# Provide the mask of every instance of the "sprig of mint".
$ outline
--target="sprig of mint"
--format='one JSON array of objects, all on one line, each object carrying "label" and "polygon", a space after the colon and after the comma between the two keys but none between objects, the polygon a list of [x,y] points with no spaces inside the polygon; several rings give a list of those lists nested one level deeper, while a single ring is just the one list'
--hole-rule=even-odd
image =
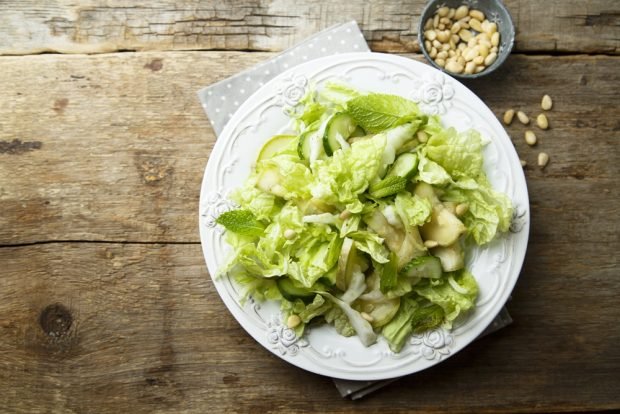
[{"label": "sprig of mint", "polygon": [[378,133],[386,129],[403,124],[413,119],[418,112],[418,107],[416,103],[405,98],[396,95],[373,93],[361,96],[352,99],[347,102],[347,111],[366,132],[373,133]]},{"label": "sprig of mint", "polygon": [[253,213],[247,210],[240,209],[238,210],[234,210],[222,213],[216,220],[217,223],[223,226],[230,231],[245,236],[255,237],[263,235],[265,227],[261,222],[257,220]]},{"label": "sprig of mint", "polygon": [[390,176],[374,184],[370,184],[369,193],[371,197],[378,198],[382,198],[399,193],[399,192],[404,190],[406,187],[407,179],[399,176]]}]

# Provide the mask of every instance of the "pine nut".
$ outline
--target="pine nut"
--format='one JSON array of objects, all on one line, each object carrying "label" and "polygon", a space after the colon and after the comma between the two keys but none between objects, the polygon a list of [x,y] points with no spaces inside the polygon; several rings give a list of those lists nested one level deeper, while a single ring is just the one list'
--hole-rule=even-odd
[{"label": "pine nut", "polygon": [[422,143],[424,143],[428,141],[428,136],[426,132],[424,131],[418,131],[416,135],[418,140]]},{"label": "pine nut", "polygon": [[450,37],[450,32],[448,31],[440,31],[436,33],[436,37],[438,41],[444,43],[448,41]]},{"label": "pine nut", "polygon": [[425,39],[427,39],[432,42],[434,40],[437,38],[437,34],[435,30],[428,30],[430,31],[426,31],[424,35],[425,37]]},{"label": "pine nut", "polygon": [[438,53],[436,48],[434,47],[432,47],[430,52],[429,55],[432,58],[430,59],[434,59],[436,58]]},{"label": "pine nut", "polygon": [[494,63],[497,58],[497,54],[495,53],[490,53],[485,59],[484,64],[487,66],[489,66]]},{"label": "pine nut", "polygon": [[452,23],[450,19],[447,17],[441,17],[440,19],[440,23],[442,23],[446,25],[450,24]]},{"label": "pine nut", "polygon": [[472,61],[468,62],[467,61],[464,72],[467,74],[473,74],[476,66],[476,63]]},{"label": "pine nut", "polygon": [[438,66],[443,67],[441,68],[445,67],[445,60],[441,59],[436,59],[435,62]]},{"label": "pine nut", "polygon": [[424,29],[425,31],[433,28],[433,18],[428,18],[425,24]]},{"label": "pine nut", "polygon": [[460,65],[465,66],[466,64],[466,62],[463,56],[459,56],[457,59],[457,61]]},{"label": "pine nut", "polygon": [[438,23],[440,24],[436,27],[440,30],[444,30],[446,27],[447,26],[443,23]]},{"label": "pine nut", "polygon": [[512,109],[510,109],[505,112],[503,117],[503,121],[506,125],[510,125],[511,124],[514,117],[515,111]]},{"label": "pine nut", "polygon": [[462,67],[464,66],[459,63],[454,61],[450,61],[450,62],[446,64],[446,70],[447,70],[454,73],[460,73],[462,72],[464,68]]},{"label": "pine nut", "polygon": [[447,16],[449,19],[453,19],[456,13],[456,9],[452,8],[451,7]]},{"label": "pine nut", "polygon": [[497,46],[493,46],[490,50],[491,53],[498,53],[498,48]]},{"label": "pine nut", "polygon": [[457,33],[461,30],[461,26],[460,23],[457,22],[453,24],[450,30],[452,34],[456,34]]},{"label": "pine nut", "polygon": [[541,106],[543,110],[549,110],[552,108],[553,104],[551,97],[548,95],[544,95],[541,102]]},{"label": "pine nut", "polygon": [[438,49],[441,48],[442,44],[437,40],[436,39],[432,41],[432,45]]},{"label": "pine nut", "polygon": [[526,143],[531,146],[532,146],[536,145],[537,141],[537,138],[533,131],[527,130],[524,135]]},{"label": "pine nut", "polygon": [[459,34],[460,39],[464,41],[465,42],[469,42],[473,37],[472,33],[469,30],[465,29],[461,29],[458,34]]},{"label": "pine nut", "polygon": [[456,54],[455,50],[449,50],[448,52],[448,56],[451,57],[455,57],[456,55]]},{"label": "pine nut", "polygon": [[539,128],[545,130],[549,128],[548,120],[545,114],[539,114],[537,117],[536,121]]},{"label": "pine nut", "polygon": [[369,322],[373,322],[374,320],[374,318],[372,316],[365,312],[361,312],[360,314],[365,320]]},{"label": "pine nut", "polygon": [[440,17],[444,17],[448,15],[449,11],[449,8],[444,6],[445,7],[442,7],[438,8],[436,14],[440,16]]},{"label": "pine nut", "polygon": [[472,61],[477,65],[482,65],[484,62],[485,57],[483,56],[478,56]]},{"label": "pine nut", "polygon": [[298,315],[294,314],[292,315],[290,315],[287,320],[287,327],[291,329],[293,329],[298,326],[301,322],[301,318]]},{"label": "pine nut", "polygon": [[469,23],[463,19],[458,22],[461,26],[461,29],[470,29]]},{"label": "pine nut", "polygon": [[484,13],[479,10],[474,10],[476,9],[469,11],[469,15],[472,19],[476,19],[480,22],[484,21],[485,20],[485,16]]},{"label": "pine nut", "polygon": [[444,51],[440,51],[442,52],[437,53],[437,58],[441,59],[446,60],[448,56],[448,52]]},{"label": "pine nut", "polygon": [[461,42],[461,43],[458,44],[457,49],[461,51],[465,50],[467,47],[467,45],[466,44]]},{"label": "pine nut", "polygon": [[478,43],[476,38],[472,37],[467,43],[467,45],[470,49],[471,48],[475,47]]},{"label": "pine nut", "polygon": [[432,47],[432,45],[430,41],[429,40],[425,40],[424,43],[425,49],[428,51],[430,51]]},{"label": "pine nut", "polygon": [[469,208],[468,204],[464,203],[461,203],[457,205],[455,211],[457,216],[462,216],[468,212]]},{"label": "pine nut", "polygon": [[[472,18],[469,22],[470,27],[476,31],[479,32],[483,32],[480,20],[478,20],[472,17]],[[470,13],[471,15],[471,12]]]},{"label": "pine nut", "polygon": [[440,16],[437,14],[436,13],[433,19],[433,27],[436,28],[437,28],[439,24],[439,20]]},{"label": "pine nut", "polygon": [[489,49],[486,45],[482,44],[481,44],[477,46],[478,52],[478,54],[484,58],[486,58],[489,54]]},{"label": "pine nut", "polygon": [[482,65],[481,66],[477,66],[475,70],[475,73],[479,73],[486,69],[486,67]]},{"label": "pine nut", "polygon": [[549,156],[547,153],[543,152],[542,152],[538,154],[538,160],[537,158],[538,164],[538,166],[540,166],[542,170],[543,169],[545,168],[549,161]]},{"label": "pine nut", "polygon": [[476,48],[472,48],[463,53],[463,56],[466,61],[471,61],[476,57],[479,55],[478,51]]},{"label": "pine nut", "polygon": [[521,159],[520,158],[520,163],[522,167],[523,167],[527,166],[527,162],[525,160]]},{"label": "pine nut", "polygon": [[441,49],[442,51],[446,51],[450,50],[450,44],[446,43],[444,43],[443,45],[442,43]]},{"label": "pine nut", "polygon": [[523,112],[522,111],[518,111],[517,113],[517,117],[521,123],[525,125],[529,124],[530,121],[528,116]]},{"label": "pine nut", "polygon": [[438,242],[434,240],[429,240],[431,239],[424,241],[424,243],[425,247],[429,248],[433,248],[438,246]]},{"label": "pine nut", "polygon": [[456,45],[460,42],[460,37],[456,34],[452,34],[451,37],[451,41],[454,42],[456,49]]},{"label": "pine nut", "polygon": [[345,220],[351,217],[352,215],[352,213],[348,210],[344,210],[340,213],[339,217],[340,219]]},{"label": "pine nut", "polygon": [[459,20],[463,18],[464,17],[468,16],[469,12],[469,8],[465,5],[461,5],[461,6],[457,8],[454,17],[454,19]]},{"label": "pine nut", "polygon": [[498,32],[496,32],[492,34],[491,38],[491,42],[492,46],[498,46],[499,44],[500,37],[500,33]]},{"label": "pine nut", "polygon": [[285,238],[288,240],[294,239],[297,235],[297,234],[294,230],[290,229],[286,229],[283,234],[284,238]]}]

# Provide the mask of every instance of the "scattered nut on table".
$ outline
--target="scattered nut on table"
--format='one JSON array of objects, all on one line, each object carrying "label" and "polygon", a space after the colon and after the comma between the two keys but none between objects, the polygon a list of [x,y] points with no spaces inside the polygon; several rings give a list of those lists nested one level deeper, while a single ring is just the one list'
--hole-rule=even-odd
[{"label": "scattered nut on table", "polygon": [[537,138],[533,131],[529,130],[527,130],[524,135],[526,143],[531,146],[532,146],[536,145],[537,141]]},{"label": "scattered nut on table", "polygon": [[468,6],[464,5],[457,8],[439,7],[433,16],[426,20],[424,27],[424,40],[423,45],[430,58],[439,66],[452,73],[473,74],[482,72],[496,61],[499,53],[500,35],[497,24],[488,20],[482,11],[474,9],[470,10]]},{"label": "scattered nut on table", "polygon": [[548,120],[545,114],[539,114],[537,117],[536,121],[537,125],[539,128],[544,130],[548,129],[549,125]]},{"label": "scattered nut on table", "polygon": [[518,111],[517,113],[517,117],[520,122],[525,125],[529,124],[530,121],[528,116],[522,111]]},{"label": "scattered nut on table", "polygon": [[542,99],[541,104],[541,108],[544,110],[549,110],[552,108],[553,104],[551,97],[549,95],[545,94]]},{"label": "scattered nut on table", "polygon": [[510,109],[505,112],[503,117],[503,121],[506,125],[510,125],[512,123],[515,113],[516,112],[512,109]]},{"label": "scattered nut on table", "polygon": [[547,153],[543,152],[542,152],[538,154],[538,166],[539,166],[543,169],[545,168],[549,161],[549,156]]}]

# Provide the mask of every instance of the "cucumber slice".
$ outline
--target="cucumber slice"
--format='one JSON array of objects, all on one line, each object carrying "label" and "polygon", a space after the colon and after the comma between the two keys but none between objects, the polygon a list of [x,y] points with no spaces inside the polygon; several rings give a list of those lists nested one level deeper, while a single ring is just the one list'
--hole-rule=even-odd
[{"label": "cucumber slice", "polygon": [[261,149],[257,158],[257,162],[266,159],[273,157],[276,153],[280,152],[285,149],[291,144],[296,137],[292,135],[275,135],[266,142]]},{"label": "cucumber slice", "polygon": [[308,289],[303,287],[299,287],[295,285],[293,281],[287,277],[282,277],[277,279],[276,284],[282,295],[286,299],[290,301],[295,301],[296,299],[300,299],[305,302],[311,302],[316,294]]},{"label": "cucumber slice", "polygon": [[441,260],[433,256],[423,256],[415,258],[405,265],[401,273],[406,276],[415,278],[419,277],[424,278],[434,278],[432,279],[440,278],[442,274]]},{"label": "cucumber slice", "polygon": [[343,113],[337,113],[332,116],[327,125],[323,137],[323,144],[325,152],[328,156],[332,156],[335,151],[341,148],[343,144],[347,144],[346,140],[355,130],[357,126],[354,120],[350,115]]},{"label": "cucumber slice", "polygon": [[397,158],[388,172],[386,178],[393,176],[403,177],[408,180],[414,176],[417,170],[418,160],[418,155],[411,153],[404,153]]},{"label": "cucumber slice", "polygon": [[367,134],[365,130],[359,126],[357,126],[349,138],[353,138],[366,136]]},{"label": "cucumber slice", "polygon": [[405,143],[399,148],[397,149],[396,154],[398,155],[409,152],[413,152],[420,144],[420,141],[417,139],[411,139]]},{"label": "cucumber slice", "polygon": [[309,160],[312,152],[312,136],[316,135],[316,130],[305,130],[300,136],[298,146],[298,154],[301,160]]}]

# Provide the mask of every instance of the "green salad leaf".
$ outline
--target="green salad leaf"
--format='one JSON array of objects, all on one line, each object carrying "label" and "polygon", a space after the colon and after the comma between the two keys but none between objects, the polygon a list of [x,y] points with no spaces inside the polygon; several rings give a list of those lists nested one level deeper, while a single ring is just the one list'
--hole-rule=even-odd
[{"label": "green salad leaf", "polygon": [[347,111],[365,131],[373,133],[378,133],[395,126],[401,125],[414,119],[419,112],[417,104],[405,98],[395,95],[372,93],[354,98],[347,102]]},{"label": "green salad leaf", "polygon": [[[342,336],[356,335],[365,346],[372,346],[380,332],[394,352],[399,352],[412,334],[438,328],[449,329],[475,307],[478,291],[477,279],[464,267],[463,254],[466,237],[482,246],[509,229],[513,206],[507,196],[493,189],[484,171],[483,151],[485,143],[478,132],[443,127],[440,117],[420,113],[417,104],[400,96],[360,91],[349,85],[327,81],[320,89],[311,86],[297,106],[289,110],[293,130],[265,146],[246,182],[229,196],[240,208],[220,214],[216,221],[227,230],[226,240],[232,248],[231,256],[218,271],[219,276],[226,274],[235,282],[242,302],[251,297],[257,300],[279,300],[283,317],[300,337],[308,324],[329,323]],[[356,122],[332,122],[328,128],[330,119],[345,112]],[[468,207],[458,217],[459,203]]]}]

